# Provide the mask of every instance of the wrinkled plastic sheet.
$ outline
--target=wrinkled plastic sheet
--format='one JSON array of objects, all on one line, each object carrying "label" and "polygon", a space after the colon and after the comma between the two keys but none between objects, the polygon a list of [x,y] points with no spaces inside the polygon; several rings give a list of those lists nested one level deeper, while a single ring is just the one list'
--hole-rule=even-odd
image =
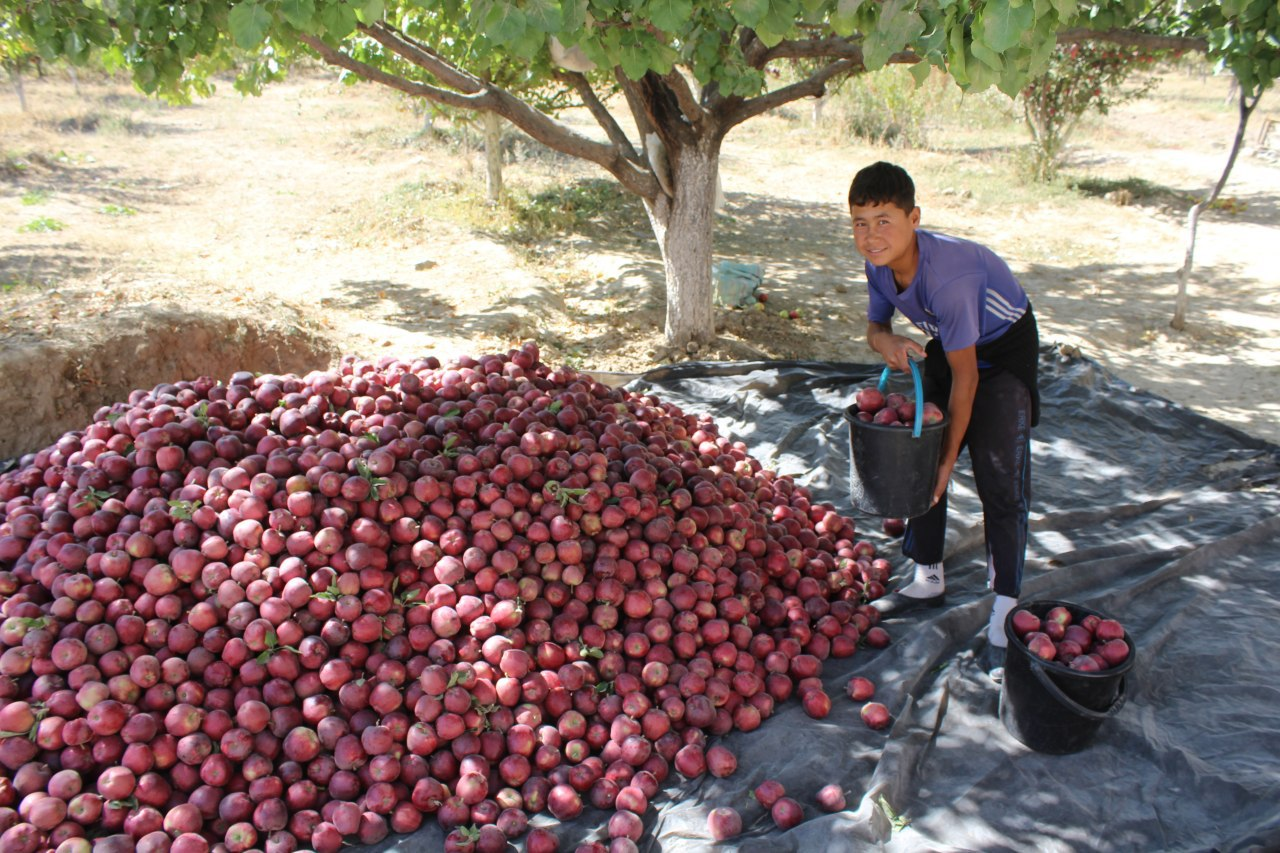
[{"label": "wrinkled plastic sheet", "polygon": [[[980,509],[964,454],[953,479],[946,557],[947,608],[884,621],[894,641],[888,648],[825,662],[823,677],[834,708],[828,719],[812,720],[792,698],[756,731],[720,738],[738,756],[739,770],[728,778],[685,779],[673,771],[650,811],[640,849],[650,851],[1002,851],[1235,851],[1280,849],[1280,453],[1279,448],[1132,387],[1085,358],[1067,358],[1046,347],[1041,364],[1043,419],[1033,433],[1033,504],[1022,601],[1053,599],[1079,604],[1121,620],[1135,642],[1137,660],[1124,683],[1125,703],[1081,752],[1059,756],[1032,751],[1010,735],[998,716],[1000,689],[978,665],[990,607]],[[900,568],[899,542],[881,533],[881,519],[858,514],[850,505],[848,432],[842,413],[858,386],[878,379],[882,366],[801,362],[678,365],[649,372],[628,386],[714,418],[722,434],[745,442],[754,458],[810,488],[816,499],[830,502]],[[805,808],[805,822],[781,832],[748,793],[764,778],[777,778]],[[853,674],[869,677],[895,718],[889,730],[864,727],[844,687]],[[537,815],[532,825],[554,825],[564,850],[605,835],[608,814],[588,807],[580,819],[561,825]],[[705,815],[722,804],[742,813],[744,834],[713,846]],[[416,834],[384,841],[380,849],[440,850],[443,836],[432,821]],[[843,786],[848,808],[833,815],[818,810],[813,795],[830,782]]]}]

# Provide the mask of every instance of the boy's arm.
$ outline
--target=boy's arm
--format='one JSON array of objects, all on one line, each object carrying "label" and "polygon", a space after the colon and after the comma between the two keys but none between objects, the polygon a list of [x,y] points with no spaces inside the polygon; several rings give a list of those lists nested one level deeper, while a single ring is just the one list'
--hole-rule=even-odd
[{"label": "boy's arm", "polygon": [[903,372],[909,371],[908,360],[913,352],[922,358],[925,354],[923,347],[910,338],[893,333],[890,323],[884,323],[869,321],[867,329],[867,344],[882,357],[887,365],[896,370]]},{"label": "boy's arm", "polygon": [[946,353],[952,380],[947,412],[948,419],[933,497],[933,504],[941,499],[946,490],[971,418],[973,405],[979,378],[975,345]]}]

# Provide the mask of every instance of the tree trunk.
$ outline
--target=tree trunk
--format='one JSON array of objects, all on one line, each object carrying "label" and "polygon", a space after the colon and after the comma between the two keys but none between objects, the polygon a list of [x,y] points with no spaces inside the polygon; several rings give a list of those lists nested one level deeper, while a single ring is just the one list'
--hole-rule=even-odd
[{"label": "tree trunk", "polygon": [[10,67],[9,71],[19,102],[21,112],[27,112],[27,106],[22,76],[19,70],[15,67]]},{"label": "tree trunk", "polygon": [[670,163],[675,198],[662,194],[644,204],[662,255],[666,282],[666,310],[664,331],[667,343],[692,355],[715,338],[712,277],[711,273],[715,191],[718,168],[718,141],[703,139],[697,145],[682,148]]},{"label": "tree trunk", "polygon": [[1169,326],[1178,331],[1184,331],[1189,303],[1188,282],[1192,268],[1199,215],[1215,202],[1227,181],[1242,144],[1248,121],[1258,102],[1260,95],[1250,98],[1241,93],[1239,104],[1239,119],[1236,134],[1224,170],[1207,198],[1192,206],[1188,214],[1186,246],[1183,264],[1178,273],[1178,286],[1175,301],[1175,310]]},{"label": "tree trunk", "polygon": [[487,183],[487,198],[490,203],[498,203],[503,191],[501,135],[502,119],[497,113],[485,111],[481,115],[483,127]]}]

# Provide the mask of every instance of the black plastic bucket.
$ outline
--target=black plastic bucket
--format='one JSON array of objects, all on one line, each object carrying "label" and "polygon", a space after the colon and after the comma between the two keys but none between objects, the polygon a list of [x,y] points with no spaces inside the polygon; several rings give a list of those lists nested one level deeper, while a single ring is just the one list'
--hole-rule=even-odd
[{"label": "black plastic bucket", "polygon": [[[1091,744],[1102,724],[1116,715],[1124,705],[1126,676],[1135,664],[1137,649],[1127,631],[1124,637],[1130,648],[1130,656],[1118,666],[1097,672],[1075,671],[1060,663],[1041,660],[1013,633],[1012,611],[1006,619],[1005,630],[1009,640],[999,705],[999,715],[1007,730],[1019,741],[1037,752],[1063,754],[1080,751]],[[1069,602],[1040,600],[1018,606],[1042,618],[1055,606],[1064,606],[1071,612],[1073,624],[1090,614],[1105,618],[1103,614]]]},{"label": "black plastic bucket", "polygon": [[[922,424],[924,402],[919,372],[914,362],[910,362],[916,389],[916,419],[913,428],[879,425],[857,419],[858,407],[852,404],[843,411],[849,426],[851,466],[850,487],[852,504],[857,510],[871,515],[893,518],[911,518],[921,515],[930,508],[947,420],[927,426]],[[885,368],[878,386],[884,391],[889,375],[889,368]]]}]

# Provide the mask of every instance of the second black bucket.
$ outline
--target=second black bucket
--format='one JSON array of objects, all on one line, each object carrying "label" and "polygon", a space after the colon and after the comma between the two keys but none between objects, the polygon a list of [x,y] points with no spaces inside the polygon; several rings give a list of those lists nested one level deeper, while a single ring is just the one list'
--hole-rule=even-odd
[{"label": "second black bucket", "polygon": [[[1060,754],[1078,752],[1091,744],[1102,724],[1116,715],[1125,703],[1126,677],[1136,661],[1136,647],[1127,632],[1124,637],[1130,648],[1129,657],[1117,666],[1097,672],[1075,671],[1061,664],[1040,660],[1015,636],[1011,612],[1004,627],[1009,640],[998,713],[1007,730],[1019,741],[1037,752]],[[1072,613],[1072,623],[1078,623],[1088,615],[1109,618],[1102,614],[1079,605],[1061,601],[1041,600],[1018,605],[1042,619],[1055,606],[1064,606]]]},{"label": "second black bucket", "polygon": [[[879,425],[858,419],[856,404],[845,409],[844,418],[848,422],[851,454],[850,487],[852,504],[858,510],[871,515],[893,518],[911,518],[921,515],[929,509],[936,480],[938,464],[947,421],[923,426],[923,393],[919,370],[914,362],[910,363],[915,384],[916,420],[913,427]],[[880,376],[879,387],[884,391],[889,375],[889,367]]]}]

